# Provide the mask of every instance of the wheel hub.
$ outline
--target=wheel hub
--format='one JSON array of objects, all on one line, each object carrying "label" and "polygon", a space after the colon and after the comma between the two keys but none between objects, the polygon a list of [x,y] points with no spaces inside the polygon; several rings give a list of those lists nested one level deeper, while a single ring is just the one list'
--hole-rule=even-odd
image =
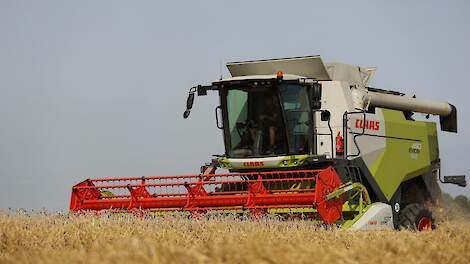
[{"label": "wheel hub", "polygon": [[432,230],[432,224],[431,220],[427,217],[422,217],[419,221],[417,227],[418,230],[421,231],[425,231]]}]

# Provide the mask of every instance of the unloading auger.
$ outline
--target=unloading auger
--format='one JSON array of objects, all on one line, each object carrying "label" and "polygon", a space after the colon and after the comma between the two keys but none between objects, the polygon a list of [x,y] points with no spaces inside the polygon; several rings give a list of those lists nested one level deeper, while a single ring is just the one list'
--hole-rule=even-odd
[{"label": "unloading auger", "polygon": [[[215,81],[210,85],[199,85],[190,89],[184,119],[189,117],[196,95],[203,96],[212,91],[218,92],[220,104],[216,109],[216,125],[224,133],[225,153],[202,167],[200,174],[173,176],[149,176],[130,178],[112,178],[88,179],[72,187],[70,210],[75,212],[95,210],[122,211],[185,211],[198,215],[211,211],[243,213],[247,212],[256,217],[269,213],[287,216],[300,216],[355,229],[410,228],[419,230],[432,229],[435,225],[432,214],[427,205],[438,202],[441,191],[437,181],[466,186],[465,176],[441,176],[436,124],[432,122],[414,120],[414,112],[439,116],[441,130],[457,133],[457,110],[452,104],[409,97],[399,92],[369,87],[368,83],[376,69],[337,63],[324,64],[319,56],[302,57],[228,63],[227,65],[232,77]],[[230,173],[214,174],[217,168],[227,169]]]}]

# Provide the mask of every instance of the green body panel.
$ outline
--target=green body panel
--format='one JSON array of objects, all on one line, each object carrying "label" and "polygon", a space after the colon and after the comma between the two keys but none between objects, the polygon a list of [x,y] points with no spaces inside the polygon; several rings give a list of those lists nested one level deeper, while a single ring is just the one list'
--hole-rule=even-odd
[{"label": "green body panel", "polygon": [[417,176],[421,175],[430,169],[431,162],[437,159],[439,155],[438,150],[437,132],[435,123],[430,122],[406,120],[402,112],[388,109],[382,109],[385,121],[386,141],[386,147],[378,159],[368,168],[386,197],[389,201],[401,183]]}]

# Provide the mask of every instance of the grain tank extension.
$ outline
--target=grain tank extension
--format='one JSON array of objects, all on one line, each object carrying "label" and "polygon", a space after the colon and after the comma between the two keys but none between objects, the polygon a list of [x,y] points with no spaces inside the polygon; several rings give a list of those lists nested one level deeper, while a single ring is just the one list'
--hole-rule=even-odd
[{"label": "grain tank extension", "polygon": [[[200,174],[173,176],[148,176],[133,178],[88,179],[74,186],[72,192],[71,211],[101,210],[132,211],[150,210],[163,211],[185,211],[199,215],[210,211],[247,212],[256,217],[269,213],[290,217],[299,216],[354,229],[408,228],[420,230],[431,229],[436,225],[428,206],[437,202],[441,192],[437,181],[466,186],[465,176],[441,176],[437,127],[435,122],[414,120],[415,113],[439,116],[441,130],[457,133],[457,108],[446,102],[430,101],[408,96],[400,92],[375,88],[367,85],[376,69],[339,63],[324,63],[319,56],[289,58],[227,63],[231,77],[214,81],[209,85],[199,85],[190,89],[184,119],[189,117],[196,95],[201,96],[216,92],[221,102],[216,109],[217,128],[222,130],[225,152],[202,167]],[[226,169],[227,173],[215,174],[217,168]]]}]

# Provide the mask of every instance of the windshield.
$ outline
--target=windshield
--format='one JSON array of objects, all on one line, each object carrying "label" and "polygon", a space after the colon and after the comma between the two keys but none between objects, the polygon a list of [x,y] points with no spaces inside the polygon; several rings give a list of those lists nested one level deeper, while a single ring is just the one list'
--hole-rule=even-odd
[{"label": "windshield", "polygon": [[241,87],[228,90],[226,95],[229,139],[227,143],[231,144],[227,148],[229,156],[234,157],[254,157],[287,154],[287,148],[280,104],[275,89],[264,87],[256,87],[243,88]]},{"label": "windshield", "polygon": [[[309,139],[308,141],[309,125],[309,111],[308,96],[306,88],[296,85],[283,84],[275,87],[231,87],[224,92],[226,105],[226,116],[229,126],[225,126],[226,146],[228,156],[236,158],[251,157],[276,156],[291,154],[301,154],[308,153]],[[275,88],[279,86],[279,90]],[[279,99],[280,94],[281,102]]]}]

